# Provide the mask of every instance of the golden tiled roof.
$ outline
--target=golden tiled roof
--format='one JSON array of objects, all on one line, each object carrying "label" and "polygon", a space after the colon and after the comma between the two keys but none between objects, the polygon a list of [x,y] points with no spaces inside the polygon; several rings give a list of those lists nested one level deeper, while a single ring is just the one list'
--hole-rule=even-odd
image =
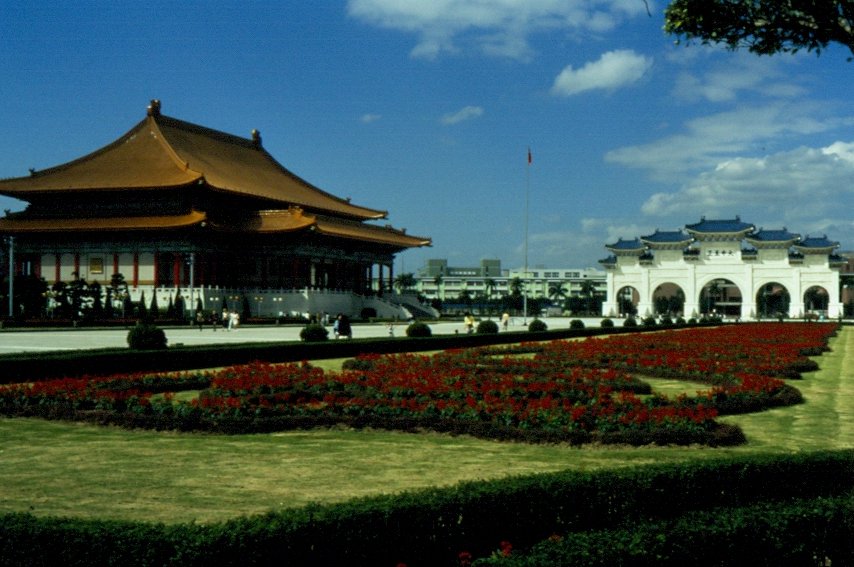
[{"label": "golden tiled roof", "polygon": [[379,226],[362,223],[355,223],[329,218],[318,218],[315,231],[325,235],[371,242],[404,248],[428,246],[432,244],[429,238],[407,235],[404,230],[395,229],[389,225]]},{"label": "golden tiled roof", "polygon": [[12,217],[0,218],[0,232],[12,234],[20,233],[86,231],[153,230],[190,227],[205,222],[207,217],[204,212],[192,211],[187,214],[181,215],[121,217],[63,218],[37,219]]},{"label": "golden tiled roof", "polygon": [[261,146],[260,135],[253,131],[253,139],[242,138],[165,116],[159,113],[159,102],[153,100],[148,116],[118,140],[92,153],[65,164],[36,172],[27,177],[0,180],[0,194],[24,200],[35,194],[78,192],[82,190],[160,188],[180,187],[195,183],[204,183],[214,189],[280,203],[285,207],[295,205],[310,211],[363,220],[385,218],[387,212],[355,205],[315,187],[283,167]]}]

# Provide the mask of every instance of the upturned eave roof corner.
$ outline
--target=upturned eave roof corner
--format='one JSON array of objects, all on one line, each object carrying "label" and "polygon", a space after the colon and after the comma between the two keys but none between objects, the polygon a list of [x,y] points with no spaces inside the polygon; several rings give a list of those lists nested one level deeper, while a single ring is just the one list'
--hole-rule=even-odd
[{"label": "upturned eave roof corner", "polygon": [[274,208],[296,205],[311,211],[359,220],[375,220],[387,218],[387,211],[359,206],[322,190],[299,177],[277,162],[262,146],[260,134],[256,129],[251,138],[243,138],[163,115],[159,101],[152,100],[144,119],[119,139],[89,154],[67,163],[39,171],[31,170],[30,176],[0,180],[0,194],[24,200],[40,194],[68,194],[83,190],[166,189],[184,187],[201,181],[213,189],[269,202]]}]

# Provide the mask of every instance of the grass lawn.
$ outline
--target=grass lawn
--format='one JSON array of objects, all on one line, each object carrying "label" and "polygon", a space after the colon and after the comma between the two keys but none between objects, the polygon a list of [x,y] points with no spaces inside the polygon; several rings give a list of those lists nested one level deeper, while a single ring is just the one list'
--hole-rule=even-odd
[{"label": "grass lawn", "polygon": [[[754,414],[721,418],[741,426],[750,440],[746,446],[722,449],[699,447],[583,447],[492,442],[465,437],[374,431],[327,430],[236,436],[138,431],[29,419],[0,419],[0,512],[28,511],[41,515],[90,517],[171,522],[209,522],[314,502],[334,502],[379,493],[390,493],[473,480],[574,468],[587,469],[686,459],[709,458],[730,453],[794,451],[835,448],[854,448],[854,328],[847,327],[830,343],[833,351],[820,358],[821,370],[793,383],[804,393],[806,404]],[[653,387],[665,393],[694,392],[703,386],[653,379]]]}]

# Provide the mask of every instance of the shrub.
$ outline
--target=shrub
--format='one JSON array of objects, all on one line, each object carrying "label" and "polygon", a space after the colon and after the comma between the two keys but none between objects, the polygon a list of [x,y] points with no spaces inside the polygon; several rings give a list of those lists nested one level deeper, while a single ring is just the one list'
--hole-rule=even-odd
[{"label": "shrub", "polygon": [[569,329],[584,329],[585,325],[583,321],[579,319],[574,319],[570,321]]},{"label": "shrub", "polygon": [[645,317],[642,321],[643,326],[652,327],[658,326],[655,317],[649,316],[650,317]]},{"label": "shrub", "polygon": [[628,327],[630,328],[637,327],[637,323],[636,319],[633,318],[635,317],[628,317],[624,322],[623,327]]},{"label": "shrub", "polygon": [[696,318],[692,317],[687,320],[688,325],[696,325],[698,322]]},{"label": "shrub", "polygon": [[406,332],[407,337],[432,337],[432,331],[430,327],[425,323],[418,321],[412,323],[407,327]]},{"label": "shrub", "polygon": [[668,316],[666,316],[661,319],[660,325],[663,326],[673,326],[673,320]]},{"label": "shrub", "polygon": [[546,323],[539,319],[535,319],[528,325],[528,332],[540,332],[547,331],[548,327]]},{"label": "shrub", "polygon": [[167,340],[164,331],[151,324],[139,322],[128,333],[127,340],[129,347],[136,350],[146,350],[163,349],[167,348]]},{"label": "shrub", "polygon": [[600,326],[603,328],[612,328],[615,326],[613,320],[609,318],[604,318],[601,322]]},{"label": "shrub", "polygon": [[495,321],[490,320],[483,320],[478,323],[476,330],[477,334],[496,334],[500,331],[498,325]]},{"label": "shrub", "polygon": [[300,332],[300,339],[307,342],[318,342],[328,340],[328,331],[322,324],[307,324]]},{"label": "shrub", "polygon": [[678,316],[675,322],[675,324],[678,326],[682,326],[686,325],[686,321],[683,316]]}]

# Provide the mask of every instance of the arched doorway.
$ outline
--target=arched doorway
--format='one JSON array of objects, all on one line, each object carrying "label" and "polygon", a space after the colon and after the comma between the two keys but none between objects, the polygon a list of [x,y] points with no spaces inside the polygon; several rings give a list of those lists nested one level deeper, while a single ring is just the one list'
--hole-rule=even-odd
[{"label": "arched doorway", "polygon": [[617,293],[617,300],[618,314],[621,316],[633,316],[637,314],[637,306],[640,299],[640,295],[637,289],[631,286],[624,286]]},{"label": "arched doorway", "polygon": [[656,314],[663,315],[677,316],[682,314],[684,310],[685,299],[685,295],[682,289],[679,285],[672,283],[665,283],[658,286],[653,293],[652,297],[653,309]]},{"label": "arched doorway", "polygon": [[777,282],[771,282],[762,285],[756,295],[756,316],[761,319],[764,318],[777,318],[783,316],[788,316],[790,308],[791,299],[788,290],[781,284]]},{"label": "arched doorway", "polygon": [[805,291],[803,296],[805,313],[810,314],[827,315],[830,296],[825,288],[820,286],[812,286]]},{"label": "arched doorway", "polygon": [[717,278],[708,282],[701,291],[699,301],[701,313],[706,315],[736,317],[741,317],[742,296],[741,292],[736,284],[729,280],[724,278]]}]

